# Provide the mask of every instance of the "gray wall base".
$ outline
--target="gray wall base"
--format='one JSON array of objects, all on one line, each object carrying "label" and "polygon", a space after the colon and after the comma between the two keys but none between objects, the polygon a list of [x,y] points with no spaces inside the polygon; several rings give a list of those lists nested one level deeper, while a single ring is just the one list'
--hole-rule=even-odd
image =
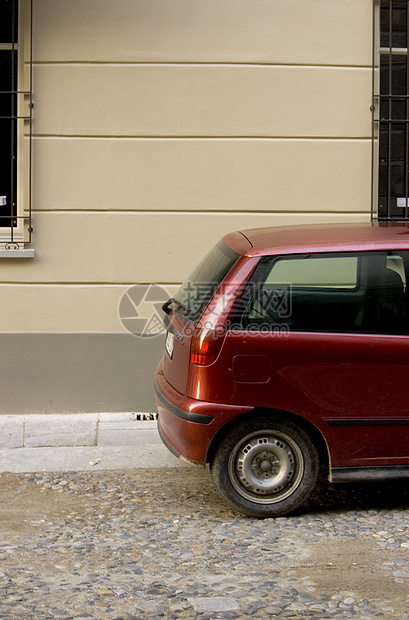
[{"label": "gray wall base", "polygon": [[32,334],[0,334],[0,414],[54,413],[147,412],[155,411],[154,391],[153,387],[155,368],[163,354],[164,336],[149,338],[136,338],[129,334],[64,334],[36,333]]}]

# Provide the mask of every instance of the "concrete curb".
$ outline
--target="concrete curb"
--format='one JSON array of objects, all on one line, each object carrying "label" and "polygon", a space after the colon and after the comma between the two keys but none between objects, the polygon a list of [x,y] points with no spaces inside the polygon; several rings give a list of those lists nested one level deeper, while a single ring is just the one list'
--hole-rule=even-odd
[{"label": "concrete curb", "polygon": [[6,416],[0,416],[0,472],[81,471],[113,469],[184,467],[185,465],[170,453],[161,442],[157,429],[156,414],[116,413],[96,413],[94,414],[41,414]]},{"label": "concrete curb", "polygon": [[135,444],[140,443],[139,432],[150,430],[152,435],[157,435],[156,414],[146,413],[82,413],[74,414],[69,413],[65,414],[43,414],[9,415],[0,416],[0,449],[34,448],[39,447],[101,446]]}]

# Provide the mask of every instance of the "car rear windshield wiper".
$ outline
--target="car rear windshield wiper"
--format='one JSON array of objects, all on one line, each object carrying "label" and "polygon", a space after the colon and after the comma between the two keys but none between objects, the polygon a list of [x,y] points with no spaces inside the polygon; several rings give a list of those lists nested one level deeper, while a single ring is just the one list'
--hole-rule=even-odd
[{"label": "car rear windshield wiper", "polygon": [[170,307],[173,303],[182,308],[186,311],[188,311],[188,307],[176,299],[174,298],[170,298],[169,300],[162,305],[162,309],[165,313],[169,315],[171,311]]}]

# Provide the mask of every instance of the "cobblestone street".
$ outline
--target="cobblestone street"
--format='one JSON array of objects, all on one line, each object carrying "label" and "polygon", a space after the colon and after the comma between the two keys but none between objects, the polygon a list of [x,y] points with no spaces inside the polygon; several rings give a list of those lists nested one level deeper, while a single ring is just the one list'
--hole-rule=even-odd
[{"label": "cobblestone street", "polygon": [[404,485],[337,486],[321,488],[307,509],[292,517],[272,520],[252,520],[233,513],[215,492],[208,471],[189,467],[77,473],[0,474],[0,619],[76,618],[106,620],[140,618],[309,618],[370,618],[409,619],[409,530],[408,493]]}]

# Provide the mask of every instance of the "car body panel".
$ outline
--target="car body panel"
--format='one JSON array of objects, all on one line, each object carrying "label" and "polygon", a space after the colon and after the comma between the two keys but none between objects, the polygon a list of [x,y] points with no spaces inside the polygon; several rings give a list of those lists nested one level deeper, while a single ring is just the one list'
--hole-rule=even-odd
[{"label": "car body panel", "polygon": [[[370,470],[389,467],[397,474],[400,465],[403,475],[409,459],[409,335],[381,333],[343,333],[320,331],[292,331],[278,328],[265,333],[243,329],[221,329],[232,316],[244,288],[264,257],[341,252],[370,252],[384,250],[409,251],[409,226],[404,224],[382,225],[361,225],[319,226],[255,229],[227,235],[223,239],[242,255],[222,283],[195,327],[199,330],[220,331],[220,346],[215,360],[204,365],[193,363],[189,355],[194,329],[173,310],[168,319],[173,330],[184,334],[183,338],[175,341],[173,359],[166,352],[156,374],[156,383],[160,433],[167,446],[178,455],[191,461],[203,463],[209,460],[214,444],[225,427],[242,417],[263,414],[286,416],[317,432],[325,444],[331,472],[360,471],[362,479],[371,478]],[[212,417],[207,423],[178,414],[174,407],[186,412]]]},{"label": "car body panel", "polygon": [[178,393],[168,382],[164,376],[161,361],[156,369],[155,384],[157,408],[159,413],[159,428],[162,439],[167,446],[176,455],[194,463],[206,464],[210,446],[214,438],[224,425],[236,417],[253,410],[252,406],[236,406],[195,400]]},{"label": "car body panel", "polygon": [[246,252],[246,256],[263,256],[275,254],[280,255],[291,253],[296,253],[375,250],[399,248],[407,248],[409,244],[409,224],[398,222],[374,223],[327,225],[313,225],[258,228],[240,231],[248,240],[252,247]]}]

